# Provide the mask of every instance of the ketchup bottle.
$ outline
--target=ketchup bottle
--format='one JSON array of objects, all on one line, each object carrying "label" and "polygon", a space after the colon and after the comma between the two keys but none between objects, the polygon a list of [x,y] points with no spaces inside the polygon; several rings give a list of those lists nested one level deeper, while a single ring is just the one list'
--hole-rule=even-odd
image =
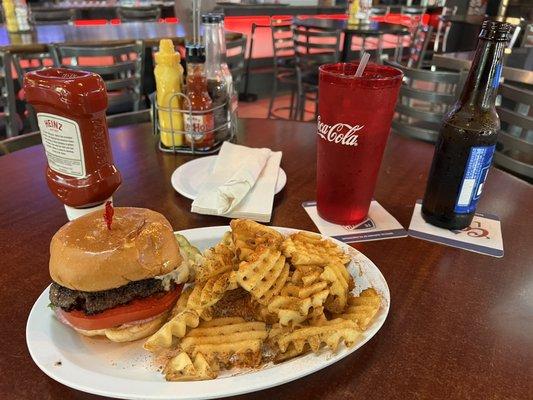
[{"label": "ketchup bottle", "polygon": [[105,113],[107,108],[107,94],[105,85],[101,77],[95,73],[61,68],[50,68],[27,73],[24,79],[24,88],[27,101],[35,108],[39,127],[48,162],[46,173],[47,182],[51,191],[65,206],[67,215],[70,220],[103,207],[105,202],[109,200],[121,183],[121,176],[113,161]]}]

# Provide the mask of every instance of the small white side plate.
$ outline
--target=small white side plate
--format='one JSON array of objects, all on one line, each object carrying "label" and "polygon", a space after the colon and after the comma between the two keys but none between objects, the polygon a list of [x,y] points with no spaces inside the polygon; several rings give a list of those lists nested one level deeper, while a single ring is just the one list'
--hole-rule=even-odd
[{"label": "small white side plate", "polygon": [[[286,383],[305,376],[331,365],[352,353],[369,341],[383,325],[390,307],[390,292],[384,277],[374,263],[357,250],[335,239],[330,239],[341,247],[352,259],[347,268],[356,283],[355,293],[372,285],[381,296],[382,302],[380,310],[370,325],[353,347],[347,349],[342,343],[335,354],[323,349],[316,354],[311,353],[255,371],[236,375],[234,371],[224,371],[217,379],[197,382],[166,382],[162,374],[157,371],[151,354],[142,349],[143,340],[129,343],[113,343],[105,339],[84,337],[56,319],[53,312],[47,307],[49,287],[45,289],[32,308],[26,325],[26,340],[31,357],[39,368],[51,378],[65,385],[84,392],[116,398],[154,400],[181,400],[222,398],[261,390]],[[186,230],[179,232],[202,251],[215,245],[230,228],[226,225]],[[285,235],[298,232],[294,229],[273,227]],[[293,397],[298,397],[297,386]]]},{"label": "small white side plate", "polygon": [[[171,177],[171,184],[176,191],[185,197],[194,200],[198,194],[204,178],[207,175],[212,172],[217,156],[202,157],[188,162],[182,165],[175,170]],[[287,177],[285,172],[281,167],[278,174],[278,178],[275,189],[275,194],[278,194],[284,187],[287,181]]]}]

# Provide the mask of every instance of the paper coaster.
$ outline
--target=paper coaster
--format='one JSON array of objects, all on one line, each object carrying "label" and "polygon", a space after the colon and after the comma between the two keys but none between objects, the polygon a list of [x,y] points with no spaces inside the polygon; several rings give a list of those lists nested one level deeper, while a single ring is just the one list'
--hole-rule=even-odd
[{"label": "paper coaster", "polygon": [[396,219],[381,206],[377,201],[373,200],[370,206],[368,218],[364,221],[356,225],[338,225],[324,220],[318,214],[316,205],[316,201],[308,201],[301,204],[321,233],[339,240],[346,243],[350,243],[368,241],[388,239],[403,237],[407,237],[407,232]]},{"label": "paper coaster", "polygon": [[476,213],[470,227],[460,230],[450,230],[433,226],[425,222],[421,213],[421,206],[422,200],[418,200],[415,205],[408,232],[410,236],[437,243],[495,257],[503,257],[504,254],[500,220],[497,216],[484,213]]}]

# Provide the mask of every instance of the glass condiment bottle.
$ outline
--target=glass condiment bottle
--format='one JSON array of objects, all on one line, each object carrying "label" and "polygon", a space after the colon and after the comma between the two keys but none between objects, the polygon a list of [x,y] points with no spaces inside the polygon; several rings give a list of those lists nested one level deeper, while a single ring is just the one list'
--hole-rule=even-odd
[{"label": "glass condiment bottle", "polygon": [[229,103],[229,108],[231,112],[236,113],[238,108],[238,99],[237,88],[233,79],[233,76],[227,62],[227,54],[226,41],[224,19],[224,15],[219,13],[221,20],[218,26],[219,38],[220,42],[221,56],[221,69],[227,84]]},{"label": "glass condiment bottle", "polygon": [[214,114],[215,136],[216,141],[221,141],[227,139],[228,135],[228,87],[226,78],[221,67],[222,59],[220,31],[221,18],[219,14],[204,14],[202,17],[202,23],[204,30],[204,41],[206,52],[205,72],[207,79],[208,92],[213,102]]},{"label": "glass condiment bottle", "polygon": [[108,103],[105,83],[100,76],[94,73],[63,68],[48,68],[27,73],[24,78],[24,87],[26,99],[35,109],[44,147],[48,162],[46,177],[48,185],[53,194],[64,204],[68,216],[71,220],[87,213],[104,207],[105,202],[109,200],[121,183],[121,176],[114,164],[107,126],[106,111]]},{"label": "glass condiment bottle", "polygon": [[207,80],[205,74],[205,46],[190,44],[186,46],[187,61],[186,95],[190,102],[184,101],[183,104],[184,111],[190,106],[192,114],[185,112],[184,115],[185,140],[188,145],[197,149],[207,149],[213,147],[214,143],[214,116],[212,111],[213,103],[208,91]]}]

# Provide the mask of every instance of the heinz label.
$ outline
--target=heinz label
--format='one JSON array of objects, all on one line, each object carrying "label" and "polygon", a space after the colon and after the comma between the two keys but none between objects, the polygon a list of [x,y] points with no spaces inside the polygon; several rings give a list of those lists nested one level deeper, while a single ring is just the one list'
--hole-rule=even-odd
[{"label": "heinz label", "polygon": [[321,122],[321,118],[322,117],[318,116],[317,127],[317,135],[321,138],[327,141],[331,142],[338,143],[349,146],[357,146],[358,144],[359,131],[363,129],[365,125],[351,125],[344,123],[336,123],[331,125]]},{"label": "heinz label", "polygon": [[58,173],[69,176],[78,178],[82,178],[86,176],[85,162],[84,158],[83,145],[81,138],[81,133],[77,122],[60,116],[46,113],[37,113],[38,124],[41,134],[43,144],[50,169]]}]

